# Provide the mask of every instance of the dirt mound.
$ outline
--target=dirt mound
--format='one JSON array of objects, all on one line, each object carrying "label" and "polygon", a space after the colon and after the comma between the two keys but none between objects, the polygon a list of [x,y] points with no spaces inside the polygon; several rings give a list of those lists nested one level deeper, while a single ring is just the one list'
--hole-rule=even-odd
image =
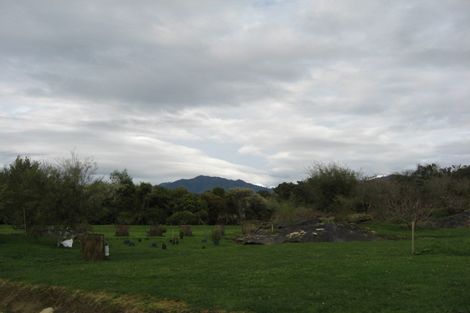
[{"label": "dirt mound", "polygon": [[340,224],[342,223],[324,223],[318,221],[306,221],[294,224],[278,225],[273,233],[271,229],[260,227],[251,233],[240,236],[235,240],[239,243],[244,244],[267,244],[293,242],[330,242],[359,241],[374,240],[378,238],[373,233],[354,224],[350,223]]},{"label": "dirt mound", "polygon": [[[32,285],[24,283],[14,282],[0,279],[0,312],[17,313],[38,313],[42,311],[46,308],[53,308],[54,313],[149,313],[187,313],[196,311],[190,309],[184,302],[173,300],[159,300],[152,298],[140,296],[119,295],[102,292],[87,292],[52,286],[40,285]],[[208,313],[221,311],[203,311]]]}]

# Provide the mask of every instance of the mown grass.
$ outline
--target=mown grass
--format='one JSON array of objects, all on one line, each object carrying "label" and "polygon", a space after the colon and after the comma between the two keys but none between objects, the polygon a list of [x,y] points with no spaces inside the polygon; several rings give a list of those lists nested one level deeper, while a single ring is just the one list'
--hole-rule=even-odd
[{"label": "mown grass", "polygon": [[[146,226],[134,226],[130,228],[132,240],[136,243],[135,247],[125,246],[122,238],[114,237],[114,226],[95,226],[95,231],[106,235],[111,245],[111,259],[105,262],[89,263],[81,260],[78,246],[71,249],[58,249],[50,239],[29,239],[18,233],[11,234],[6,226],[0,227],[0,277],[16,281],[43,283],[87,290],[103,290],[120,294],[150,295],[157,298],[179,299],[198,309],[215,308],[233,311],[264,312],[470,312],[470,229],[440,230],[418,229],[417,234],[417,248],[419,255],[410,256],[408,229],[399,226],[371,224],[370,228],[387,237],[402,239],[364,242],[287,244],[264,246],[242,246],[234,244],[230,239],[239,231],[238,227],[227,227],[225,237],[217,247],[210,243],[210,226],[193,226],[194,237],[185,237],[178,246],[169,245],[167,250],[152,248],[150,243],[169,239],[172,232],[177,235],[176,228],[169,228],[166,238],[146,238]],[[209,243],[200,243],[206,235]]]}]

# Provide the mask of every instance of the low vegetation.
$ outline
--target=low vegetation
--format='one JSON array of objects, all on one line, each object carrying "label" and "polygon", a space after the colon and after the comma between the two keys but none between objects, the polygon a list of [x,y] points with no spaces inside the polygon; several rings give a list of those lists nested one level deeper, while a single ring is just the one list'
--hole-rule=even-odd
[{"label": "low vegetation", "polygon": [[430,218],[444,217],[470,209],[470,167],[462,166],[442,168],[435,164],[420,165],[413,171],[404,172],[381,178],[366,178],[347,168],[332,164],[320,164],[312,168],[306,179],[295,183],[282,183],[271,193],[264,191],[258,193],[245,189],[226,190],[218,188],[199,194],[193,194],[184,189],[171,190],[143,182],[136,184],[126,170],[112,172],[108,178],[99,178],[95,175],[97,166],[89,159],[82,160],[73,154],[71,158],[54,165],[38,162],[25,157],[18,157],[10,166],[0,170],[0,223],[9,224],[22,229],[32,235],[40,234],[53,224],[56,232],[72,229],[88,224],[115,224],[119,225],[140,224],[170,224],[174,225],[189,224],[239,224],[253,220],[286,223],[319,216],[323,218],[334,218],[338,221],[350,221],[360,217],[382,221],[406,223],[412,225],[425,222]]},{"label": "low vegetation", "polygon": [[[365,224],[389,240],[363,242],[286,244],[262,246],[238,246],[230,239],[240,232],[240,226],[225,226],[225,235],[216,246],[211,241],[212,226],[192,226],[194,237],[184,237],[177,246],[168,243],[171,233],[178,234],[178,227],[168,226],[166,237],[147,238],[148,226],[130,226],[130,239],[134,242],[134,246],[125,245],[124,238],[114,236],[114,225],[94,226],[94,232],[103,233],[110,243],[111,255],[109,260],[100,262],[87,262],[82,260],[78,245],[71,249],[57,248],[53,239],[27,237],[5,226],[0,228],[0,277],[12,281],[65,287],[70,290],[76,289],[139,298],[143,301],[183,301],[194,311],[209,309],[251,312],[413,312],[470,312],[468,261],[470,257],[470,231],[466,229],[417,229],[417,255],[411,256],[408,250],[409,233],[405,225]],[[165,250],[151,246],[155,242],[160,245],[164,240],[169,247]]]},{"label": "low vegetation", "polygon": [[[41,284],[31,284],[19,282],[13,282],[0,279],[0,308],[1,312],[14,313],[35,313],[42,312],[46,308],[51,308],[56,312],[82,312],[105,313],[149,313],[153,312],[168,313],[186,313],[195,312],[182,301],[160,300],[140,295],[122,295],[101,291],[90,292],[73,290],[69,288],[63,287],[52,286]],[[218,313],[214,311],[211,313]]]},{"label": "low vegetation", "polygon": [[[470,234],[468,228],[452,229],[438,229],[438,225],[467,226],[470,218],[470,166],[456,166],[444,168],[434,164],[418,166],[415,170],[378,178],[364,177],[349,169],[332,164],[314,166],[306,179],[293,183],[282,183],[270,193],[240,189],[228,190],[217,188],[197,195],[182,189],[170,190],[144,182],[136,184],[126,170],[112,172],[108,178],[97,178],[95,163],[72,155],[71,159],[53,165],[19,157],[8,167],[0,171],[0,224],[8,224],[0,228],[0,278],[6,279],[3,285],[16,281],[32,284],[42,284],[109,294],[165,301],[182,301],[192,312],[205,309],[250,312],[470,312],[470,301],[467,296],[470,285],[470,273],[467,269],[470,255]],[[275,234],[280,229],[289,229],[291,242],[300,242],[308,234],[301,229],[290,229],[296,225],[307,225],[313,221],[343,230],[345,225],[367,228],[382,239],[365,242],[310,242],[260,246],[236,245],[233,240],[236,235],[252,233],[261,226],[269,233]],[[57,239],[91,232],[104,234],[103,244],[109,244],[111,255],[106,261],[88,262],[82,258],[78,244],[71,249],[57,248]],[[410,255],[409,238],[412,242]]]}]

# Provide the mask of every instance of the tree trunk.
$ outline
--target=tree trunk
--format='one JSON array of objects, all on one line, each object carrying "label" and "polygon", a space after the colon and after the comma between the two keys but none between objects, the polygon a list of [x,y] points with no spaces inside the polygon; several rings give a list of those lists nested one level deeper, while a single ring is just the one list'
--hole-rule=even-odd
[{"label": "tree trunk", "polygon": [[414,255],[415,253],[415,221],[412,221],[411,226],[412,235],[411,242],[411,254]]},{"label": "tree trunk", "polygon": [[27,233],[26,218],[26,209],[27,208],[23,207],[23,217],[24,229],[26,235]]}]

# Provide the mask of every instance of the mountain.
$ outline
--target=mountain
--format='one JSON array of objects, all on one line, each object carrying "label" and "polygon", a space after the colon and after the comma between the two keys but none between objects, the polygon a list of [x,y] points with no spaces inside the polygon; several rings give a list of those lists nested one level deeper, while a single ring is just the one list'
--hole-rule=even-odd
[{"label": "mountain", "polygon": [[191,179],[182,179],[172,182],[168,182],[160,184],[160,186],[170,189],[174,189],[182,187],[193,193],[202,193],[211,190],[216,187],[219,187],[227,190],[235,188],[243,188],[252,190],[256,192],[261,190],[270,192],[271,189],[256,185],[248,183],[242,180],[234,180],[218,177],[204,176],[200,175]]}]

